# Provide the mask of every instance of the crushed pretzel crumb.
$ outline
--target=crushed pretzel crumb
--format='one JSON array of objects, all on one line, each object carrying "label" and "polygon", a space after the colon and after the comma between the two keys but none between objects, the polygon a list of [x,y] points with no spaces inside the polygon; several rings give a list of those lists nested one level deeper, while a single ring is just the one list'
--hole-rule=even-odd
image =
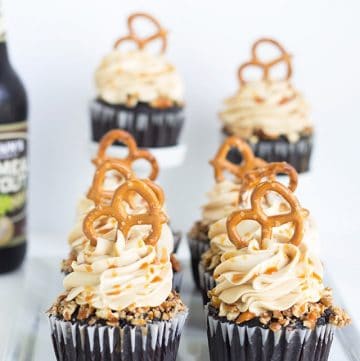
[{"label": "crushed pretzel crumb", "polygon": [[89,305],[79,305],[74,301],[66,301],[67,293],[64,293],[59,296],[57,300],[47,312],[50,315],[69,321],[81,321],[91,325],[101,322],[113,327],[120,326],[127,324],[135,326],[142,326],[155,321],[167,321],[171,319],[177,314],[186,310],[186,306],[185,306],[176,292],[171,292],[167,299],[160,305],[156,307],[140,307],[136,308],[133,304],[129,306],[125,309],[120,311],[116,311],[108,309],[101,309],[97,310]]}]

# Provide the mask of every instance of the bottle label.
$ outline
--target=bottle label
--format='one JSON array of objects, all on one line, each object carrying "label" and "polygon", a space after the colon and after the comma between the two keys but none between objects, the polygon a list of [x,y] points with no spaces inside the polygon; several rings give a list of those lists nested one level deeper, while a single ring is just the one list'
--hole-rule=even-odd
[{"label": "bottle label", "polygon": [[27,165],[27,143],[26,122],[4,125],[0,125],[0,247],[8,247],[18,245],[26,241],[26,196],[28,172]]}]

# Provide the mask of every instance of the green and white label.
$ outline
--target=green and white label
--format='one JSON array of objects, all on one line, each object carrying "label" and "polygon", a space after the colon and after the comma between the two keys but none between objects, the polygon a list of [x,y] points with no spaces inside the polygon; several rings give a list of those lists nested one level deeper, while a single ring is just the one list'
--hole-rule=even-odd
[{"label": "green and white label", "polygon": [[17,123],[10,125],[0,125],[0,247],[7,247],[16,245],[25,241],[26,227],[25,208],[26,210],[26,194],[28,173],[27,164],[27,143],[26,122],[22,123]]}]

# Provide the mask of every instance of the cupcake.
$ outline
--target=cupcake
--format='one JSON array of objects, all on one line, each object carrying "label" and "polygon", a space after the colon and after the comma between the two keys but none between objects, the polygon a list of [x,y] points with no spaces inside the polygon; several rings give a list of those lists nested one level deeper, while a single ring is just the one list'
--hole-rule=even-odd
[{"label": "cupcake", "polygon": [[[133,179],[137,178],[132,169],[132,165],[135,160],[142,159],[147,160],[151,166],[151,170],[148,179],[144,180],[157,196],[159,201],[162,206],[165,213],[165,197],[162,189],[149,179],[156,180],[159,169],[156,160],[147,150],[139,150],[133,138],[129,133],[119,130],[113,130],[105,135],[101,140],[97,156],[93,161],[97,167],[92,184],[86,196],[81,199],[78,206],[77,217],[76,223],[69,236],[68,241],[70,248],[70,252],[68,258],[62,262],[62,272],[67,273],[72,272],[72,263],[77,257],[79,253],[83,248],[84,236],[82,226],[83,220],[87,213],[93,209],[96,205],[108,205],[112,200],[115,189],[127,180]],[[107,149],[109,145],[114,143],[115,140],[120,141],[128,146],[129,150],[127,157],[123,158],[112,158],[107,155]],[[172,254],[171,259],[174,269],[174,289],[179,291],[181,287],[181,283],[183,271],[180,263],[176,260],[176,256]],[[162,227],[161,240],[166,240],[168,252],[173,253],[175,246],[175,237],[167,224]],[[114,219],[108,219],[98,225],[98,230],[102,235],[108,239],[113,239]],[[137,213],[142,211],[149,206],[141,197],[134,195],[129,200],[130,212]],[[181,236],[179,238],[179,232],[175,232],[177,242]]]},{"label": "cupcake", "polygon": [[[57,359],[62,361],[93,360],[175,360],[181,334],[188,311],[177,293],[172,291],[172,268],[167,247],[160,243],[162,227],[166,224],[166,218],[156,194],[146,182],[136,179],[125,182],[117,189],[110,204],[96,206],[84,217],[83,228],[85,236],[83,247],[72,266],[73,270],[63,281],[65,292],[60,295],[48,312],[50,321],[52,339]],[[136,194],[149,204],[147,209],[140,213],[129,212],[128,199]],[[113,239],[106,238],[98,229],[98,224],[113,218]]]},{"label": "cupcake", "polygon": [[[318,256],[311,252],[303,241],[305,230],[304,218],[308,212],[301,207],[297,199],[289,188],[276,181],[266,181],[257,185],[251,194],[251,203],[248,209],[235,211],[227,219],[227,232],[229,240],[234,244],[235,248],[223,254],[219,265],[215,268],[214,275],[216,285],[210,292],[211,300],[206,307],[207,321],[207,329],[211,361],[273,360],[286,361],[300,360],[327,361],[335,329],[347,325],[350,321],[349,316],[333,303],[331,290],[325,287],[323,281],[323,268]],[[262,205],[268,192],[277,193],[288,205],[288,212],[268,215]],[[241,225],[256,222],[261,226],[261,238],[255,236],[244,239],[238,231]],[[293,230],[286,238],[277,236],[276,229],[287,223],[293,223]]]},{"label": "cupcake", "polygon": [[[238,202],[238,197],[241,181],[246,172],[261,165],[266,164],[261,159],[255,158],[250,148],[245,142],[238,138],[234,137],[228,137],[219,149],[214,159],[210,161],[214,169],[214,174],[216,183],[211,191],[207,194],[208,198],[208,202],[202,208],[202,219],[196,222],[188,234],[188,240],[191,256],[191,265],[194,281],[197,287],[200,288],[198,269],[201,256],[205,251],[209,249],[210,241],[208,234],[210,225],[219,220],[225,217],[235,210]],[[234,164],[227,160],[228,153],[235,148],[243,155],[243,160],[241,164]],[[233,179],[230,180],[225,177],[226,173],[230,173]]]},{"label": "cupcake", "polygon": [[[177,145],[184,121],[184,107],[183,82],[176,68],[164,56],[167,45],[167,32],[155,18],[146,13],[135,13],[128,18],[128,35],[120,38],[116,41],[113,50],[104,57],[96,71],[95,77],[97,96],[91,105],[91,120],[92,140],[98,142],[107,131],[114,129],[123,129],[132,134],[140,147],[165,147]],[[154,33],[147,37],[140,37],[134,27],[134,23],[140,20],[148,21],[154,28]],[[161,48],[159,54],[151,52],[147,46],[154,41],[161,41]],[[136,46],[136,50],[124,50],[123,46],[125,42],[132,42]]]},{"label": "cupcake", "polygon": [[[255,42],[252,48],[250,60],[240,66],[238,73],[240,83],[240,87],[235,95],[225,100],[225,107],[220,113],[220,119],[222,123],[222,128],[225,135],[235,135],[247,141],[251,146],[255,155],[269,162],[286,161],[295,167],[298,172],[308,172],[313,141],[313,124],[310,118],[308,105],[303,96],[293,86],[291,82],[292,68],[291,57],[279,43],[272,39],[263,38]],[[279,56],[267,61],[261,60],[259,56],[259,50],[264,45],[271,45],[279,51]],[[263,77],[259,80],[250,80],[245,77],[245,72],[251,68],[260,69]],[[276,78],[271,76],[272,69],[283,64],[286,68],[286,75],[282,78]],[[233,161],[239,161],[239,154],[235,150],[229,155]]]},{"label": "cupcake", "polygon": [[[211,225],[209,230],[210,248],[201,256],[201,260],[199,264],[199,276],[204,304],[209,301],[208,295],[208,291],[215,287],[215,281],[213,275],[215,268],[219,265],[222,255],[226,252],[236,249],[235,245],[228,238],[226,227],[226,222],[227,218],[225,217]],[[263,181],[268,180],[275,180],[285,175],[289,178],[287,187],[293,192],[296,190],[298,182],[298,175],[295,169],[285,162],[277,162],[268,164],[249,172],[244,175],[238,198],[238,204],[237,209],[248,209],[251,205],[251,195],[256,186]],[[289,208],[287,203],[275,193],[265,195],[262,207],[268,215],[277,214],[287,212]],[[313,218],[308,214],[304,214],[304,233],[303,242],[315,253],[318,249],[317,230]],[[254,238],[259,240],[261,236],[261,229],[258,223],[245,222],[238,228],[238,232],[245,241]],[[293,230],[293,224],[289,223],[276,228],[274,231],[274,237],[279,240],[286,240],[288,236]]]}]

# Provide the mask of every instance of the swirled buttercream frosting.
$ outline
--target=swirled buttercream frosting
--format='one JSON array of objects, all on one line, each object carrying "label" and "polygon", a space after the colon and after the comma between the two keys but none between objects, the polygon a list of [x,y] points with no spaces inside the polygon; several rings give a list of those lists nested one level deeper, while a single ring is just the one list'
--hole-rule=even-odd
[{"label": "swirled buttercream frosting", "polygon": [[[210,248],[202,256],[202,262],[204,265],[206,270],[213,271],[218,264],[220,263],[222,255],[226,252],[236,250],[235,246],[230,240],[227,233],[226,224],[226,217],[214,223],[210,226],[208,234],[210,241]],[[316,254],[319,254],[318,235],[316,225],[312,217],[309,214],[304,221],[305,229],[304,236],[302,241],[310,251]],[[254,221],[248,220],[240,223],[237,227],[237,232],[246,243],[253,239],[260,241],[261,235],[261,229],[259,224]],[[290,238],[294,230],[293,224],[289,223],[274,228],[273,232],[273,237],[279,242],[284,243]],[[285,205],[278,197],[273,197],[267,207],[265,212],[269,215],[273,215],[278,214]],[[247,209],[246,203],[249,201],[245,196],[244,201],[245,202],[240,204],[240,208]]]},{"label": "swirled buttercream frosting", "polygon": [[242,85],[238,92],[233,96],[225,100],[225,105],[224,109],[220,114],[220,118],[227,133],[238,136],[251,141],[257,138],[264,138],[275,139],[281,136],[285,136],[290,142],[296,142],[302,134],[308,134],[312,132],[313,125],[309,113],[309,107],[302,94],[293,87],[289,81],[252,81]]},{"label": "swirled buttercream frosting", "polygon": [[166,300],[172,289],[172,268],[167,248],[159,241],[156,246],[146,245],[144,242],[147,232],[146,226],[134,226],[126,241],[120,231],[117,231],[115,242],[102,237],[98,237],[96,247],[89,243],[78,253],[77,260],[72,263],[73,272],[66,276],[63,283],[68,293],[67,301],[75,300],[78,305],[86,304],[98,309],[122,310],[129,306],[140,307],[156,307]]},{"label": "swirled buttercream frosting", "polygon": [[155,55],[145,50],[135,50],[127,52],[120,51],[115,49],[109,54],[104,57],[96,72],[95,79],[99,98],[110,104],[123,105],[130,107],[134,107],[140,102],[149,104],[155,108],[165,108],[184,104],[183,95],[183,84],[181,78],[176,69],[173,65],[169,63],[163,55]]},{"label": "swirled buttercream frosting", "polygon": [[[220,264],[215,270],[214,275],[217,285],[211,292],[220,300],[219,315],[225,317],[229,320],[233,320],[238,317],[239,313],[250,312],[256,316],[268,311],[284,311],[297,304],[304,304],[308,302],[318,302],[321,298],[324,290],[322,265],[318,258],[309,252],[305,244],[297,246],[288,243],[270,242],[265,249],[260,249],[258,241],[252,239],[247,247],[227,252],[222,255]],[[233,311],[236,305],[237,312]]]},{"label": "swirled buttercream frosting", "polygon": [[208,202],[202,207],[202,224],[209,225],[230,214],[235,210],[238,202],[239,195],[240,185],[227,180],[220,182],[216,183],[211,191],[207,193]]}]

